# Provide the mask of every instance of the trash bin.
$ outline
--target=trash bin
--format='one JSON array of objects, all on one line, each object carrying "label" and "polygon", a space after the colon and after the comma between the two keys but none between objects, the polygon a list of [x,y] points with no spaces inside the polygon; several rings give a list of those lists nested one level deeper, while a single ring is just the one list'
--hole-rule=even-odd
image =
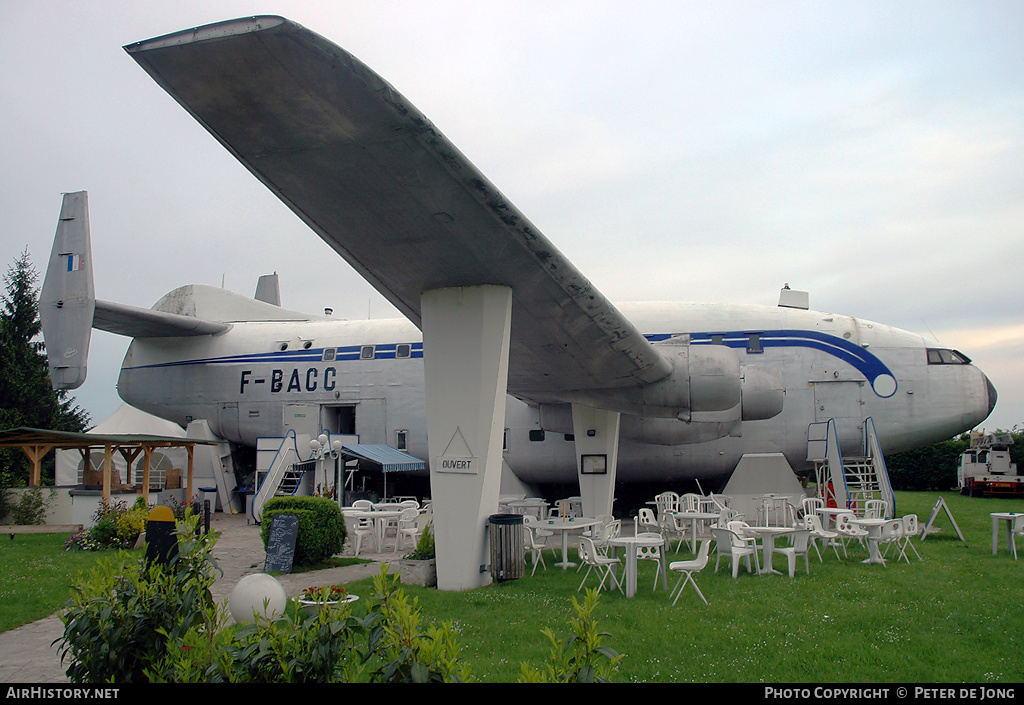
[{"label": "trash bin", "polygon": [[525,571],[524,523],[522,514],[496,514],[489,516],[490,559],[490,572],[493,579],[499,582],[523,577]]}]

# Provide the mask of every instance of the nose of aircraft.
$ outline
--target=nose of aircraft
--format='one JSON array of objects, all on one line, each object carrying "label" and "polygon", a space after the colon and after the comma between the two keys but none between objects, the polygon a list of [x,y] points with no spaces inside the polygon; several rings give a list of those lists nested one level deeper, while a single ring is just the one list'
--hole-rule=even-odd
[{"label": "nose of aircraft", "polygon": [[988,377],[983,374],[987,388],[988,408],[988,413],[990,415],[995,406],[997,401],[997,392],[994,386]]}]

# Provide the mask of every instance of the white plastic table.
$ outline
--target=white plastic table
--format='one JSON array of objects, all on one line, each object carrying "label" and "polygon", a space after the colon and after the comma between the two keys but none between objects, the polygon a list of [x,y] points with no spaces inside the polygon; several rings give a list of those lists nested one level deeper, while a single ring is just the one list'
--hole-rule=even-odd
[{"label": "white plastic table", "polygon": [[652,536],[622,536],[610,539],[607,543],[612,546],[625,548],[626,558],[624,577],[625,581],[625,594],[628,599],[636,594],[637,580],[637,551],[640,546],[663,546],[659,556],[660,564],[660,573],[662,578],[663,588],[667,590],[666,561],[665,554],[665,541],[661,536],[656,535]]},{"label": "white plastic table", "polygon": [[869,532],[867,538],[869,553],[869,557],[861,562],[867,564],[876,563],[884,565],[885,561],[880,552],[879,547],[879,541],[881,537],[881,531],[883,526],[893,520],[888,520],[880,518],[863,518],[859,519],[852,519],[851,523],[864,528]]},{"label": "white plastic table", "polygon": [[997,555],[998,545],[998,526],[1000,521],[1005,522],[1005,526],[1007,546],[1016,559],[1016,551],[1014,539],[1014,529],[1017,521],[1024,519],[1024,514],[1013,512],[994,512],[990,514],[992,521],[992,551],[993,555]]},{"label": "white plastic table", "polygon": [[556,564],[564,569],[575,567],[576,563],[570,563],[567,556],[568,546],[568,534],[572,531],[585,529],[597,524],[598,520],[594,518],[580,517],[570,518],[557,517],[547,520],[535,522],[533,526],[548,530],[560,531],[561,537],[562,561]]},{"label": "white plastic table", "polygon": [[684,521],[688,521],[690,525],[690,552],[696,555],[697,529],[699,521],[708,521],[718,519],[721,513],[705,512],[682,511],[673,513],[675,518]]},{"label": "white plastic table", "polygon": [[774,545],[776,537],[785,534],[792,533],[796,530],[790,527],[768,526],[749,526],[744,528],[744,532],[760,535],[762,539],[762,552],[763,556],[760,574],[766,574],[773,573],[781,575],[781,572],[774,569],[772,563],[774,551]]}]

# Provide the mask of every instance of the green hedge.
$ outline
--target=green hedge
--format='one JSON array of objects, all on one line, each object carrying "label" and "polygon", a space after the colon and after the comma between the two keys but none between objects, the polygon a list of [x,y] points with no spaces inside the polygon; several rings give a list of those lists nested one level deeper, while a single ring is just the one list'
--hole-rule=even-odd
[{"label": "green hedge", "polygon": [[299,522],[294,559],[296,565],[315,565],[342,551],[346,537],[346,525],[339,507],[333,500],[323,497],[281,497],[273,498],[266,503],[262,515],[261,534],[265,550],[268,545],[270,527],[274,516],[278,514],[293,514],[299,517]]}]

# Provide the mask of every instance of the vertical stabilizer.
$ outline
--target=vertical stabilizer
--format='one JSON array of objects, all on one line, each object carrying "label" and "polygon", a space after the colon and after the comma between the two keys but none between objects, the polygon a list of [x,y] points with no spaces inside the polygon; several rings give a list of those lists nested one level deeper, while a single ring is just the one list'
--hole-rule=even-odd
[{"label": "vertical stabilizer", "polygon": [[95,306],[95,298],[92,263],[87,191],[64,194],[59,220],[40,298],[39,312],[46,348],[52,385],[56,389],[75,389],[82,385],[86,378],[88,353]]}]

